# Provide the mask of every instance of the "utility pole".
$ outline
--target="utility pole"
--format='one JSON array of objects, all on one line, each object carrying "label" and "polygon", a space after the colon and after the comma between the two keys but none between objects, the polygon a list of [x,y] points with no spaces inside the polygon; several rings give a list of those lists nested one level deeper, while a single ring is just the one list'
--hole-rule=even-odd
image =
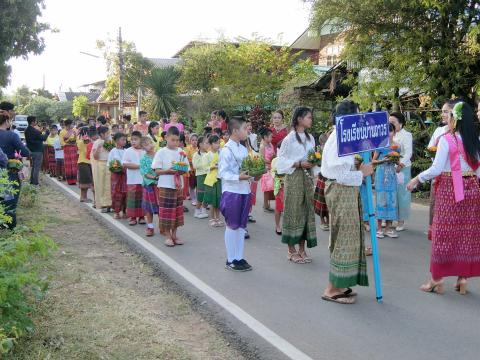
[{"label": "utility pole", "polygon": [[122,42],[121,27],[119,27],[118,38],[118,45],[119,67],[119,115],[123,115],[124,99],[124,63],[122,46]]}]

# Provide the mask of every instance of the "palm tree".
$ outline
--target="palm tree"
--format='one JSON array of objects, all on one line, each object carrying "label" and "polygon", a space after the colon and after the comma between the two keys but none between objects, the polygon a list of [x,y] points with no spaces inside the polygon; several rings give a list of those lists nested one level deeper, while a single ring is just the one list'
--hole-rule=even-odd
[{"label": "palm tree", "polygon": [[150,74],[145,80],[145,87],[151,91],[153,100],[153,111],[161,117],[168,117],[170,113],[176,109],[178,104],[178,98],[176,90],[176,84],[180,74],[177,69],[172,66],[169,67],[153,69]]}]

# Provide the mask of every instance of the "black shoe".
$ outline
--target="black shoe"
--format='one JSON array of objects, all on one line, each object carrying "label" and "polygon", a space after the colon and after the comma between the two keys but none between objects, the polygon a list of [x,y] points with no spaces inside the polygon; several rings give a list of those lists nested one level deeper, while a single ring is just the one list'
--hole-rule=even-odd
[{"label": "black shoe", "polygon": [[237,262],[246,270],[244,271],[248,271],[252,270],[252,267],[246,260],[242,259]]},{"label": "black shoe", "polygon": [[249,214],[248,218],[248,222],[255,223],[256,223],[256,221],[251,214],[250,216]]},{"label": "black shoe", "polygon": [[227,260],[225,267],[225,268],[232,271],[242,272],[246,271],[245,267],[241,265],[239,261],[235,260],[233,260],[233,261],[229,263]]},{"label": "black shoe", "polygon": [[247,230],[245,230],[245,234],[244,238],[246,239],[250,239],[250,236]]},{"label": "black shoe", "polygon": [[184,206],[183,208],[183,212],[185,213],[189,212],[189,209],[188,208]]}]

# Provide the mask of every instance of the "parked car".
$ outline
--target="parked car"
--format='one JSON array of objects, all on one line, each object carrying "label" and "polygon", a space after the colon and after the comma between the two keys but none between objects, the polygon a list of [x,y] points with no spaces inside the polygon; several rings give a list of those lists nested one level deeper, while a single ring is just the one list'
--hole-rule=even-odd
[{"label": "parked car", "polygon": [[25,131],[28,126],[27,117],[27,115],[16,115],[13,123],[19,131]]}]

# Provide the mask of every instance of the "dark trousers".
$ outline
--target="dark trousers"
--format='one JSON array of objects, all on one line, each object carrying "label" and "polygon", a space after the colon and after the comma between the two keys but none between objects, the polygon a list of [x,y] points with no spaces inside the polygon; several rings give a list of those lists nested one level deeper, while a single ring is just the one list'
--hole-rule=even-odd
[{"label": "dark trousers", "polygon": [[39,175],[41,168],[43,160],[43,152],[31,152],[32,163],[31,174],[30,183],[33,185],[38,185],[39,183]]}]

